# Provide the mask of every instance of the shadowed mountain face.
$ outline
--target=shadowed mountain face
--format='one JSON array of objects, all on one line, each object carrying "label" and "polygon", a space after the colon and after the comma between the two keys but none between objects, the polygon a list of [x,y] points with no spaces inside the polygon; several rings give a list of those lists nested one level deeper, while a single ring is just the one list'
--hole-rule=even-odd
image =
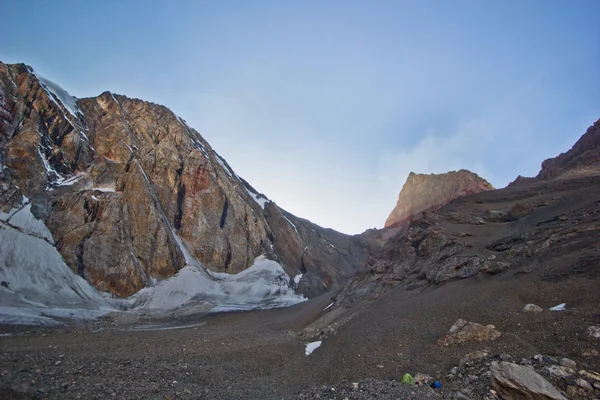
[{"label": "shadowed mountain face", "polygon": [[545,160],[542,164],[541,169],[537,176],[533,178],[518,176],[509,186],[549,180],[557,178],[562,179],[586,176],[598,175],[600,172],[600,120],[599,118],[574,145],[570,150],[555,157]]},{"label": "shadowed mountain face", "polygon": [[410,173],[399,195],[397,203],[385,223],[385,227],[391,227],[404,225],[409,222],[412,216],[422,212],[438,209],[456,198],[494,189],[486,180],[467,170],[460,170],[441,174],[420,174]]},{"label": "shadowed mountain face", "polygon": [[361,240],[316,225],[285,212],[237,175],[200,135],[166,107],[106,92],[95,98],[75,99],[54,83],[36,75],[31,66],[0,64],[0,207],[2,224],[35,235],[35,230],[28,230],[11,223],[11,215],[28,205],[36,219],[45,223],[51,233],[45,239],[55,246],[71,269],[100,290],[127,297],[156,279],[164,279],[177,273],[192,257],[213,271],[235,273],[246,270],[260,254],[279,261],[290,276],[298,276],[298,287],[302,293],[313,296],[344,283],[366,259],[367,247]]}]

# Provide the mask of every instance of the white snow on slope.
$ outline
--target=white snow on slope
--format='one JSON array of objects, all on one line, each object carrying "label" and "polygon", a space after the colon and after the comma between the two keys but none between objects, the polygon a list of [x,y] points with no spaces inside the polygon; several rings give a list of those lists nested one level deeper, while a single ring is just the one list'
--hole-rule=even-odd
[{"label": "white snow on slope", "polygon": [[266,202],[267,203],[271,201],[262,195],[255,193],[250,190],[245,186],[244,187],[248,193],[255,201],[257,203],[261,206],[262,210],[263,208],[264,210]]},{"label": "white snow on slope", "polygon": [[216,158],[218,162],[228,175],[233,178],[233,174],[231,170],[229,169],[225,163],[224,159],[222,157],[215,153],[216,155],[215,159]]},{"label": "white snow on slope", "polygon": [[323,341],[317,341],[315,342],[307,343],[305,351],[306,356],[309,356],[315,350],[321,346],[322,342]]},{"label": "white snow on slope", "polygon": [[168,310],[180,307],[192,301],[206,305],[214,312],[247,310],[284,307],[299,303],[307,299],[297,294],[289,287],[289,277],[278,263],[262,256],[257,258],[251,267],[237,274],[213,273],[198,265],[188,265],[171,278],[158,282],[154,287],[146,287],[128,299],[129,305],[136,308]]},{"label": "white snow on slope", "polygon": [[294,278],[294,282],[296,286],[298,285],[300,281],[303,276],[303,274],[297,274]]},{"label": "white snow on slope", "polygon": [[77,99],[69,94],[66,90],[62,89],[60,86],[49,80],[43,77],[36,72],[32,70],[30,71],[37,77],[41,84],[48,94],[50,99],[58,105],[55,99],[59,99],[66,109],[75,117],[77,113],[82,113],[78,107],[76,103]]},{"label": "white snow on slope", "polygon": [[562,311],[566,310],[566,303],[562,303],[558,305],[550,308],[549,310],[556,311]]},{"label": "white snow on slope", "polygon": [[71,271],[55,248],[50,244],[42,239],[31,236],[0,223],[0,281],[5,282],[0,288],[0,323],[49,324],[51,317],[88,318],[108,313],[111,309],[101,294],[82,278]]},{"label": "white snow on slope", "polygon": [[54,243],[52,235],[42,220],[37,219],[31,212],[31,202],[24,207],[12,216],[8,222],[12,225],[20,228],[29,233],[46,239],[52,243]]},{"label": "white snow on slope", "polygon": [[127,299],[109,298],[108,294],[99,292],[86,281],[69,269],[56,248],[43,239],[53,240],[43,221],[35,219],[31,212],[31,204],[24,204],[8,222],[19,226],[24,232],[0,222],[0,316],[0,323],[48,325],[61,324],[54,318],[85,319],[95,318],[110,312],[144,310],[156,312],[165,312],[187,305],[202,305],[202,308],[216,312],[260,309],[290,306],[308,300],[290,288],[290,278],[279,263],[259,256],[251,267],[237,274],[215,273],[209,271],[191,255],[177,233],[173,232],[176,241],[184,255],[187,265],[173,277],[160,281],[154,281],[147,287]]},{"label": "white snow on slope", "polygon": [[284,215],[284,217],[291,226],[293,227],[297,234],[298,234],[298,231],[294,223],[290,222],[292,221],[290,220],[286,217]]},{"label": "white snow on slope", "polygon": [[93,190],[103,192],[114,192],[117,190],[113,187],[94,187],[89,189],[89,190]]}]

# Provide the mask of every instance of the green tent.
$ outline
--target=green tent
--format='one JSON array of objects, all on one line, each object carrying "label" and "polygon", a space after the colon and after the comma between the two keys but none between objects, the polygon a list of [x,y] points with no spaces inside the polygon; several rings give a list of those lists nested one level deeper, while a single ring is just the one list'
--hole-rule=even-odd
[{"label": "green tent", "polygon": [[405,373],[402,379],[402,383],[406,384],[410,384],[414,385],[415,383],[414,379],[409,373]]}]

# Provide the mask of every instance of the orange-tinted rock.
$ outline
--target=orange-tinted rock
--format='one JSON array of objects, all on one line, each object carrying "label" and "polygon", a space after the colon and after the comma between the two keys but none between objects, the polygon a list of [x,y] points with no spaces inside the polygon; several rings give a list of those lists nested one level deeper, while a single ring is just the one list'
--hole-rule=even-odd
[{"label": "orange-tinted rock", "polygon": [[432,211],[442,207],[454,199],[464,196],[494,189],[486,180],[467,170],[461,170],[440,174],[420,174],[410,173],[399,195],[397,203],[385,223],[385,227],[399,226],[407,223],[414,215],[426,211]]}]

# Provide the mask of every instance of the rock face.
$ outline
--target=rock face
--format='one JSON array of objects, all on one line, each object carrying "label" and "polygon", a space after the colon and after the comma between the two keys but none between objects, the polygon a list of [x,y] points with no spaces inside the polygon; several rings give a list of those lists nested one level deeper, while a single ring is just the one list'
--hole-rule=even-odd
[{"label": "rock face", "polygon": [[570,150],[556,157],[545,160],[542,164],[540,172],[535,178],[530,178],[519,176],[508,185],[511,186],[563,178],[571,178],[581,176],[600,175],[600,118],[586,131]]},{"label": "rock face", "polygon": [[491,366],[492,378],[492,383],[494,387],[503,399],[509,400],[513,399],[517,400],[567,400],[560,392],[538,373],[527,367],[507,362],[492,362]]},{"label": "rock face", "polygon": [[447,204],[454,199],[464,196],[494,189],[494,187],[484,179],[466,169],[442,174],[420,174],[410,173],[399,195],[397,203],[385,223],[385,227],[399,226],[407,223],[415,215],[422,212],[435,210]]},{"label": "rock face", "polygon": [[438,345],[442,346],[446,346],[468,342],[492,341],[501,336],[501,333],[495,329],[495,326],[491,325],[484,325],[467,321],[462,319],[460,319],[455,322],[446,335],[438,340]]},{"label": "rock face", "polygon": [[[36,75],[31,66],[0,64],[0,209],[4,214],[30,203],[35,217],[46,224],[52,235],[52,241],[71,269],[101,290],[128,297],[154,280],[170,277],[186,265],[186,258],[194,257],[212,271],[237,273],[252,265],[256,257],[263,254],[280,262],[290,276],[304,274],[299,286],[305,294],[316,295],[343,283],[366,258],[365,243],[357,239],[301,220],[282,210],[235,173],[199,134],[164,106],[106,92],[95,98],[76,99],[50,81]],[[9,217],[0,223],[10,224]]]}]

